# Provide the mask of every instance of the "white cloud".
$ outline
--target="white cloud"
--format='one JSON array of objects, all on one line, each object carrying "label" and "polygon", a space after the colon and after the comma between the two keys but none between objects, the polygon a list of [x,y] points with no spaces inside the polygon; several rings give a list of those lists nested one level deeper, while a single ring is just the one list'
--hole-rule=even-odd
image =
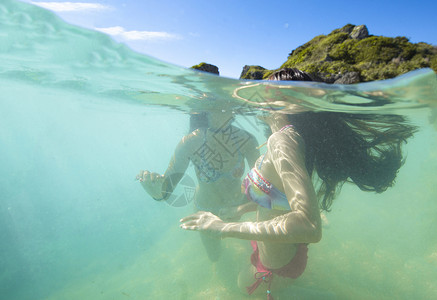
[{"label": "white cloud", "polygon": [[165,32],[141,31],[126,31],[123,27],[119,26],[103,28],[94,28],[97,30],[105,33],[109,35],[120,37],[126,40],[169,40],[180,39],[180,36],[172,34]]},{"label": "white cloud", "polygon": [[60,12],[69,12],[99,10],[106,10],[112,8],[98,3],[93,3],[71,2],[37,2],[31,1],[30,3],[53,11]]}]

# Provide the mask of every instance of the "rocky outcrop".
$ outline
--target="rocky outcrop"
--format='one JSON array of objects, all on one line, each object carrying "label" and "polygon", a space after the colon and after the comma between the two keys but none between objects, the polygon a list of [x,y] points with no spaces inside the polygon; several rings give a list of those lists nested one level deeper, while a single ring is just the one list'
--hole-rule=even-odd
[{"label": "rocky outcrop", "polygon": [[350,34],[350,36],[352,39],[361,40],[365,38],[369,37],[369,33],[367,27],[364,25],[358,25],[360,26],[355,26]]},{"label": "rocky outcrop", "polygon": [[358,83],[361,81],[360,74],[357,72],[348,72],[344,74],[343,74],[337,79],[333,82],[336,84],[353,84]]},{"label": "rocky outcrop", "polygon": [[190,68],[194,69],[198,70],[215,74],[219,75],[219,69],[217,66],[203,62]]},{"label": "rocky outcrop", "polygon": [[259,80],[263,79],[265,74],[268,70],[260,66],[253,66],[245,65],[240,76],[240,79],[244,79]]}]

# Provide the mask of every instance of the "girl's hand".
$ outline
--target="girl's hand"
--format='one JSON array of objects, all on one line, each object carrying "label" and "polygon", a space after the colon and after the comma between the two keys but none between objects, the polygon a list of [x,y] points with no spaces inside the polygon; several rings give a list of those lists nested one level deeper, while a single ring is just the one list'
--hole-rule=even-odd
[{"label": "girl's hand", "polygon": [[160,174],[152,172],[146,171],[141,170],[139,174],[135,178],[140,181],[141,184],[144,189],[150,196],[156,200],[161,200],[163,199],[162,190],[162,185],[164,181],[164,176]]},{"label": "girl's hand", "polygon": [[183,223],[179,226],[185,230],[202,231],[218,238],[222,238],[222,235],[225,224],[219,217],[210,212],[200,211],[196,213],[181,219],[180,222]]}]

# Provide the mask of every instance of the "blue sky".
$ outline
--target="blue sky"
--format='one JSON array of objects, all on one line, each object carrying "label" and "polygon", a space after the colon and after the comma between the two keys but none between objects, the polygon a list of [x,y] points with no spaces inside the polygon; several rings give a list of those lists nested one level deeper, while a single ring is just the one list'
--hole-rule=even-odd
[{"label": "blue sky", "polygon": [[326,34],[349,23],[357,25],[366,24],[371,35],[398,36],[406,36],[412,42],[424,42],[437,45],[437,0],[417,1],[372,1],[313,1],[309,0],[293,1],[285,1],[192,0],[79,0],[59,1],[21,0],[25,2],[30,2],[53,11],[69,23],[105,32],[118,41],[126,44],[136,51],[186,68],[204,61],[219,66],[220,75],[238,79],[244,65],[260,65],[269,69],[278,68],[287,58],[289,52],[318,35]]}]

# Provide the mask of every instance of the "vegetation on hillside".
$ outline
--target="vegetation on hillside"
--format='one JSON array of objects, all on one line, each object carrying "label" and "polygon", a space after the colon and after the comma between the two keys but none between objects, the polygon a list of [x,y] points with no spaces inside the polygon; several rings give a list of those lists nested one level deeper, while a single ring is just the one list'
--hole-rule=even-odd
[{"label": "vegetation on hillside", "polygon": [[[287,60],[281,67],[297,68],[321,78],[325,81],[330,81],[330,79],[349,72],[357,72],[361,82],[392,78],[416,69],[429,67],[437,72],[437,47],[426,43],[412,43],[405,37],[398,37],[392,38],[388,37],[367,35],[360,38],[354,37],[354,30],[358,27],[365,28],[367,34],[366,26],[356,26],[349,24],[342,28],[334,30],[330,34],[317,36],[310,41],[294,50],[290,53]],[[270,75],[273,70],[267,70],[262,67],[256,71],[262,71],[264,79]],[[253,79],[248,71],[240,78]]]}]

